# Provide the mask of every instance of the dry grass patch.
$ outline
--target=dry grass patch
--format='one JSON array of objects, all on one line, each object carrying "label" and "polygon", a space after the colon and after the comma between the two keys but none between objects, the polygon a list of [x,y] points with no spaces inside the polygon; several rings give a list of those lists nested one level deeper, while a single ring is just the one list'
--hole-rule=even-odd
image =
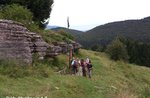
[{"label": "dry grass patch", "polygon": [[119,91],[119,92],[116,96],[116,98],[138,98],[136,95],[131,92],[127,90],[125,91]]}]

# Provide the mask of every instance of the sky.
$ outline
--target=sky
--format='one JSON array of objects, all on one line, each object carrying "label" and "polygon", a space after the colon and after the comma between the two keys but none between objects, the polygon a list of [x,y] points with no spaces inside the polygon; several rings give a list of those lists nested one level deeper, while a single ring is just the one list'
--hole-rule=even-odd
[{"label": "sky", "polygon": [[52,26],[58,26],[67,27],[67,17],[69,17],[70,28],[84,31],[91,29],[97,26],[105,24],[110,22],[127,20],[132,19],[142,19],[142,18],[150,16],[150,0],[54,0],[54,3],[52,7],[52,11],[50,15],[49,25]]}]

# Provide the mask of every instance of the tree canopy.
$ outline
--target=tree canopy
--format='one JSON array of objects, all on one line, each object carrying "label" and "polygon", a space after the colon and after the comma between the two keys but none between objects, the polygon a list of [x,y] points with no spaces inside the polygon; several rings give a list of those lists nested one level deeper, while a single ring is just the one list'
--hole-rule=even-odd
[{"label": "tree canopy", "polygon": [[37,23],[40,27],[44,28],[45,26],[48,22],[46,22],[44,21],[50,17],[50,15],[52,8],[53,0],[1,0],[0,3],[0,7],[2,7],[13,4],[18,4],[24,6],[28,9],[33,13],[33,21]]}]

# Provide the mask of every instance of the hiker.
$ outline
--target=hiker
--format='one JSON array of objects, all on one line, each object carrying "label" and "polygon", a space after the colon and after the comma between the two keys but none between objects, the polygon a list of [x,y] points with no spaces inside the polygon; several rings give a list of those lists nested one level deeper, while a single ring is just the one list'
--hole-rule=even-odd
[{"label": "hiker", "polygon": [[81,59],[82,72],[83,76],[86,77],[86,63],[85,65],[84,59]]},{"label": "hiker", "polygon": [[76,61],[76,66],[75,64],[76,68],[76,74],[78,74],[78,70],[79,72],[78,68],[80,64],[79,63],[79,58],[77,58]]},{"label": "hiker", "polygon": [[72,74],[74,74],[75,76],[77,69],[76,70],[77,65],[77,62],[73,56],[73,58],[71,64],[72,70]]},{"label": "hiker", "polygon": [[89,63],[87,65],[88,73],[88,77],[91,78],[92,74],[92,67],[91,60],[89,60]]},{"label": "hiker", "polygon": [[82,70],[81,61],[80,59],[77,59],[78,65],[78,74],[77,75],[79,76],[83,76]]},{"label": "hiker", "polygon": [[88,55],[86,59],[86,64],[89,64],[90,58],[89,60]]}]

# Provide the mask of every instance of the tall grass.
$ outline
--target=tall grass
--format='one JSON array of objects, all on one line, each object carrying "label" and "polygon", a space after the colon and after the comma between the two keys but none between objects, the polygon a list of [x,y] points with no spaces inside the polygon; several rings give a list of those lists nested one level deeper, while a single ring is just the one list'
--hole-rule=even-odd
[{"label": "tall grass", "polygon": [[48,77],[50,73],[51,75],[53,72],[51,71],[49,66],[47,65],[46,64],[44,61],[38,61],[32,65],[23,65],[19,63],[15,62],[17,61],[9,60],[0,60],[0,73],[1,75],[5,75],[11,78],[22,78],[30,76],[35,76]]}]

